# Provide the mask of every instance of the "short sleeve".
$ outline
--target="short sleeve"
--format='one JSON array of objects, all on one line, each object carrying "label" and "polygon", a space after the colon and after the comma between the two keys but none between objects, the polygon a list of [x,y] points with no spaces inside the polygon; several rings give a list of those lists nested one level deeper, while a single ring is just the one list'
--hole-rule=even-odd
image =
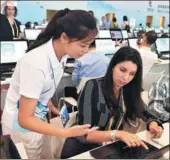
[{"label": "short sleeve", "polygon": [[40,96],[44,85],[45,80],[45,76],[42,70],[36,68],[31,65],[26,63],[22,63],[21,65],[20,63],[19,77],[20,75],[20,84],[19,91],[20,95],[22,95],[29,98],[39,99]]},{"label": "short sleeve", "polygon": [[80,80],[80,75],[79,77],[80,74],[81,62],[77,60],[76,59],[74,66],[74,70],[72,74],[72,80],[75,85],[78,85]]}]

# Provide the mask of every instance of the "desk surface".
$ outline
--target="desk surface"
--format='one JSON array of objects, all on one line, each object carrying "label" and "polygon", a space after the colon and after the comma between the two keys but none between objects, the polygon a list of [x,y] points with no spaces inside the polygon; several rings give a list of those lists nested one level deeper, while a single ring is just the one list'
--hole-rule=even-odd
[{"label": "desk surface", "polygon": [[[151,137],[149,132],[145,130],[146,131],[139,132],[137,135],[142,139],[153,145],[158,148],[160,148],[163,146],[159,145],[151,140]],[[169,144],[169,129],[170,129],[169,125],[170,125],[169,123],[165,123],[164,125],[163,123],[164,128],[164,132],[162,136],[163,142],[167,143],[165,145],[164,143],[164,147],[168,142]],[[90,154],[90,152],[88,151],[83,153],[70,158],[68,159],[94,159]],[[166,152],[168,153],[164,154],[162,158],[167,159],[169,159],[169,156],[170,152]]]}]

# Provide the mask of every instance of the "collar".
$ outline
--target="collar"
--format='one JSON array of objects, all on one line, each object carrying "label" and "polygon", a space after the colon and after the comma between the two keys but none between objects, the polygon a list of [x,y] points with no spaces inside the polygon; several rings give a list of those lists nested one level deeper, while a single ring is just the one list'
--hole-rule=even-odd
[{"label": "collar", "polygon": [[151,50],[151,48],[150,47],[142,46],[141,49],[146,50],[152,51]]},{"label": "collar", "polygon": [[59,66],[60,64],[60,66],[64,66],[68,57],[67,55],[62,57],[61,61],[59,63],[59,61],[55,53],[52,42],[52,37],[47,43],[46,47],[47,49],[50,62],[51,62],[52,68],[55,68]]}]

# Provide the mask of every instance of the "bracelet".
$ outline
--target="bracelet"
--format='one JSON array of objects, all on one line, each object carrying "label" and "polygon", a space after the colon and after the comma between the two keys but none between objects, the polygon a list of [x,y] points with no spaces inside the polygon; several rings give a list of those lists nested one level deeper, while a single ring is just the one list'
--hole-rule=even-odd
[{"label": "bracelet", "polygon": [[117,139],[116,138],[116,134],[117,130],[113,130],[110,135],[112,140],[112,141],[116,141]]}]

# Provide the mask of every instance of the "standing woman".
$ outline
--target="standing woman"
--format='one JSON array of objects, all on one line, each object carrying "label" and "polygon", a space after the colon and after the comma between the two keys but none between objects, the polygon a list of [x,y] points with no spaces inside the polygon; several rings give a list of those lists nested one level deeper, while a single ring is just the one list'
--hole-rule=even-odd
[{"label": "standing woman", "polygon": [[2,117],[2,126],[3,134],[10,134],[15,143],[19,141],[23,143],[29,159],[41,159],[41,153],[43,134],[60,137],[71,137],[84,135],[94,130],[95,128],[89,130],[89,125],[77,126],[65,129],[59,128],[45,122],[45,118],[48,111],[48,104],[56,89],[63,75],[63,64],[66,60],[66,54],[74,58],[78,58],[88,52],[89,45],[93,42],[97,34],[96,21],[94,17],[88,12],[81,10],[70,10],[66,9],[57,12],[47,26],[44,32],[39,35],[37,39],[28,50],[26,55],[18,61],[17,65],[13,74],[6,100],[5,106]]},{"label": "standing woman", "polygon": [[21,37],[20,32],[21,34],[20,28],[21,22],[14,18],[17,16],[17,11],[18,13],[17,7],[12,4],[11,2],[7,2],[5,7],[4,10],[4,14],[7,18],[9,23],[7,24],[6,28],[6,32],[9,32],[11,35],[12,39],[21,39]]}]

